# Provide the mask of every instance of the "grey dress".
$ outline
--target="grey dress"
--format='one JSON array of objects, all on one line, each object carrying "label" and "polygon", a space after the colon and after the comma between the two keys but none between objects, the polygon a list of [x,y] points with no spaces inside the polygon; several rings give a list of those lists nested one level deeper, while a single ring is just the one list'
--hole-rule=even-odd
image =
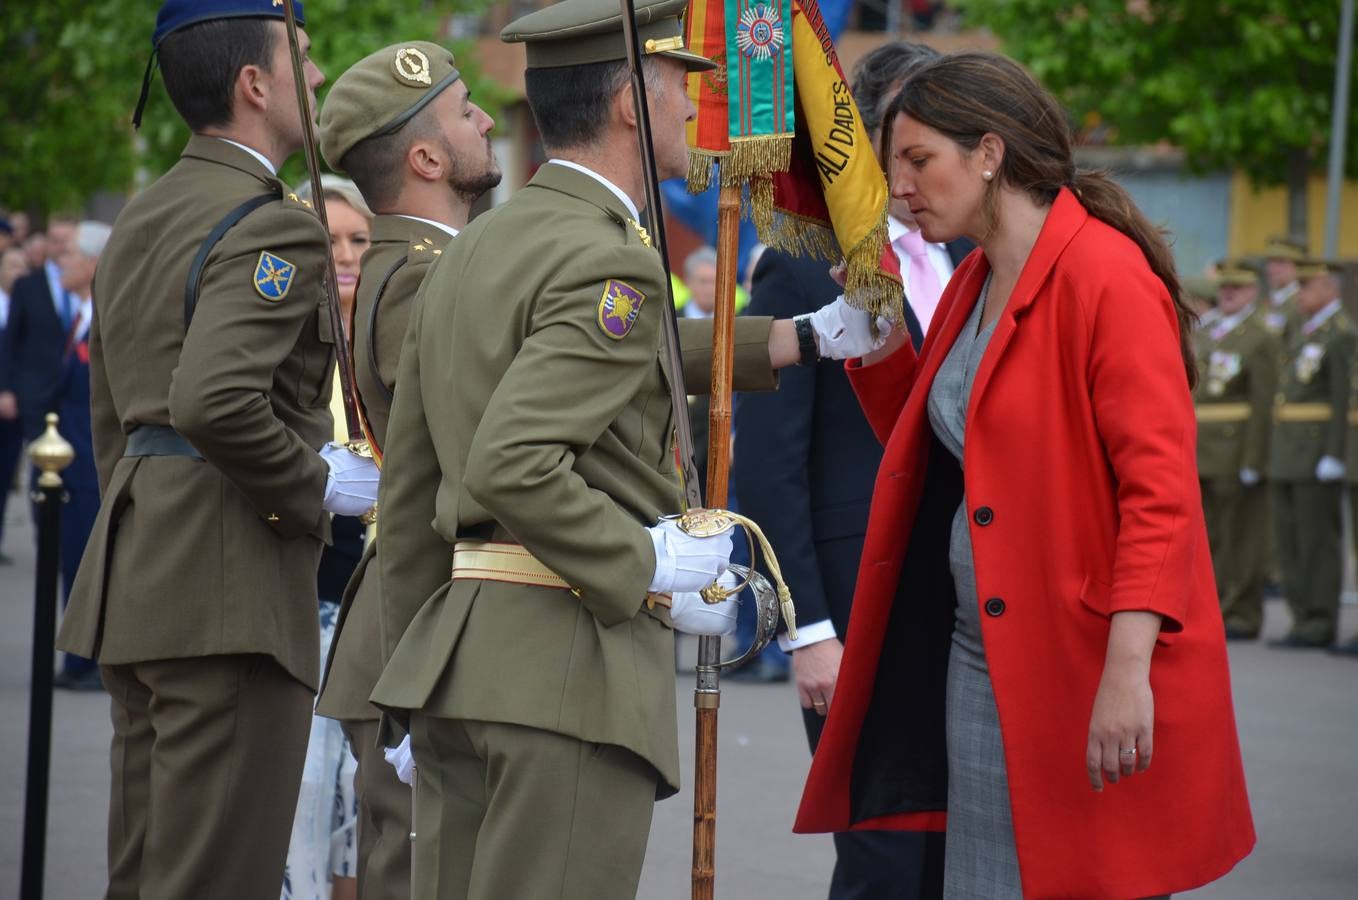
[{"label": "grey dress", "polygon": [[[957,604],[947,680],[946,735],[949,779],[944,891],[946,900],[1018,900],[1022,894],[1011,820],[1007,777],[998,715],[985,656],[965,494],[951,524],[950,559]],[[928,415],[934,432],[943,445],[962,463],[968,403],[978,368],[995,329],[995,321],[981,331],[979,325],[991,282],[987,278],[973,311],[938,372],[929,392]]]}]

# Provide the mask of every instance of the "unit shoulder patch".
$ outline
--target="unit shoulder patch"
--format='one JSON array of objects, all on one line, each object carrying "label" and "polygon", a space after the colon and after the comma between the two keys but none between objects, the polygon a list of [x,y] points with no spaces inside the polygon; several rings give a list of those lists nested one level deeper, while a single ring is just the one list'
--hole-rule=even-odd
[{"label": "unit shoulder patch", "polygon": [[645,295],[624,282],[610,278],[606,283],[598,306],[597,323],[606,336],[614,340],[621,340],[629,334],[638,316],[645,299]]},{"label": "unit shoulder patch", "polygon": [[296,266],[268,251],[261,251],[253,277],[254,289],[266,300],[273,302],[281,301],[287,296],[296,273]]}]

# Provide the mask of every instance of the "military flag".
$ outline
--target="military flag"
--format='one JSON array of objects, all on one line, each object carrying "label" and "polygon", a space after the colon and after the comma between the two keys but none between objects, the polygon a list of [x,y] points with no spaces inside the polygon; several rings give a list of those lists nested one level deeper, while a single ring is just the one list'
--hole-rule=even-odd
[{"label": "military flag", "polygon": [[699,112],[688,131],[690,150],[689,189],[707,190],[716,164],[723,186],[749,186],[747,210],[764,244],[797,254],[812,253],[834,263],[842,257],[847,263],[846,297],[854,306],[901,321],[902,288],[897,262],[887,246],[887,186],[816,0],[691,0],[685,22],[688,48],[717,62],[718,68],[690,80],[689,93]]}]

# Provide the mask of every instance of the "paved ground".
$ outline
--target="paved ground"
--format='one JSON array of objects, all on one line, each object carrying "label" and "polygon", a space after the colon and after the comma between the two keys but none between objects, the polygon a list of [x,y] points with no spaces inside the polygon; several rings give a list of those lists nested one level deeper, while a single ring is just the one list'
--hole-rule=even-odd
[{"label": "paved ground", "polygon": [[[1358,893],[1358,680],[1358,662],[1315,653],[1289,653],[1252,645],[1231,647],[1237,710],[1260,842],[1254,854],[1219,882],[1188,896],[1218,900],[1352,900]],[[729,684],[724,688],[720,732],[717,897],[740,900],[765,896],[788,900],[823,899],[833,854],[829,838],[793,836],[789,829],[808,761],[793,692],[788,685],[756,686]],[[102,884],[108,777],[106,751],[110,729],[106,696],[57,692],[46,897],[58,900],[98,898]],[[33,556],[25,511],[12,505],[5,548],[16,564],[0,569],[0,750],[0,900],[17,895],[21,844],[31,627]],[[685,900],[688,896],[692,793],[686,792],[657,806],[640,896],[644,900]],[[691,676],[681,675],[678,686],[682,747],[690,773],[692,750]],[[1280,634],[1286,627],[1286,612],[1276,602],[1269,607],[1267,633]],[[1345,609],[1345,635],[1358,630],[1358,608]]]}]

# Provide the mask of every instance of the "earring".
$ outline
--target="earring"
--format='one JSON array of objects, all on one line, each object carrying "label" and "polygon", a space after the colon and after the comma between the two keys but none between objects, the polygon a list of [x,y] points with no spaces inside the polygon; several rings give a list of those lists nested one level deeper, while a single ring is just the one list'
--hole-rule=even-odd
[{"label": "earring", "polygon": [[993,172],[989,170],[984,170],[982,174],[984,180],[989,181],[993,178]]}]

